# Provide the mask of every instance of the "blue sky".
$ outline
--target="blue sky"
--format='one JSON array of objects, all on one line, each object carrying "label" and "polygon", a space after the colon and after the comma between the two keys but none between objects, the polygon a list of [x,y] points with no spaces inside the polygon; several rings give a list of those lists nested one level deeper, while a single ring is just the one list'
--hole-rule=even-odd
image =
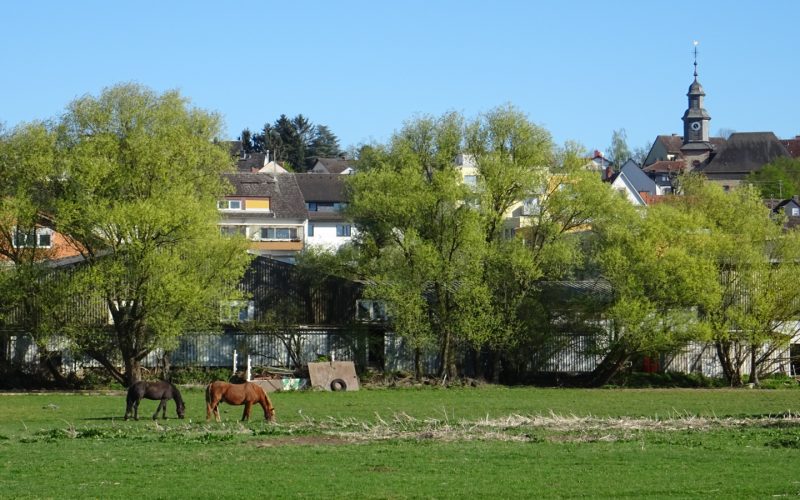
[{"label": "blue sky", "polygon": [[551,132],[556,141],[576,140],[589,149],[607,149],[613,129],[625,128],[631,148],[644,146],[658,134],[682,132],[681,120],[692,75],[692,40],[699,40],[699,79],[705,89],[713,136],[721,128],[743,131],[773,131],[782,139],[800,134],[800,36],[796,31],[800,17],[800,2],[653,1],[474,1],[468,0],[239,2],[231,3],[198,1],[172,2],[47,1],[25,2],[10,0],[0,10],[0,122],[10,128],[22,122],[58,116],[72,99],[120,82],[134,81],[159,91],[178,88],[195,106],[219,112],[225,118],[227,138],[236,138],[244,127],[257,130],[283,113],[292,116],[302,113],[316,123],[325,124],[339,137],[342,147],[384,140],[415,115],[459,111],[471,118],[500,105],[513,104]]}]

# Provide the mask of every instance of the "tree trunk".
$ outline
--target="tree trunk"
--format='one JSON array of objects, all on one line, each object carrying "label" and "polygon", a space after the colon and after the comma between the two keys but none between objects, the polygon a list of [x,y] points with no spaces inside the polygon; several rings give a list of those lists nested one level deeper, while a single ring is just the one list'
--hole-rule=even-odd
[{"label": "tree trunk", "polygon": [[749,376],[748,383],[758,385],[760,384],[758,373],[757,350],[759,346],[756,344],[750,346],[750,372]]},{"label": "tree trunk", "polygon": [[442,337],[442,342],[440,350],[440,361],[441,363],[439,371],[439,377],[444,378],[450,376],[449,372],[451,363],[450,354],[451,356],[451,337],[448,329],[444,329]]},{"label": "tree trunk", "polygon": [[117,369],[117,368],[103,353],[95,351],[88,351],[87,354],[88,354],[105,368],[108,373],[119,383],[127,387],[131,384],[127,384],[126,378],[124,374]]},{"label": "tree trunk", "polygon": [[125,372],[124,374],[126,387],[129,387],[133,384],[142,380],[142,367],[140,361],[130,356],[125,356]]},{"label": "tree trunk", "polygon": [[161,359],[162,363],[162,380],[171,382],[171,360],[169,352],[164,352]]},{"label": "tree trunk", "polygon": [[730,342],[716,341],[715,345],[717,356],[723,371],[723,376],[730,387],[739,387],[742,385],[740,368],[738,360],[738,356],[731,356],[731,350],[734,345]]},{"label": "tree trunk", "polygon": [[41,354],[40,360],[40,364],[44,366],[59,386],[63,386],[67,385],[67,381],[60,370],[60,362],[56,363],[56,357],[60,357],[60,353],[54,353],[46,351]]},{"label": "tree trunk", "polygon": [[622,346],[617,345],[613,347],[602,361],[590,374],[588,380],[589,387],[599,387],[607,384],[620,370],[629,359],[633,353]]},{"label": "tree trunk", "polygon": [[420,381],[423,375],[422,360],[422,350],[417,346],[414,350],[414,358],[415,380]]}]

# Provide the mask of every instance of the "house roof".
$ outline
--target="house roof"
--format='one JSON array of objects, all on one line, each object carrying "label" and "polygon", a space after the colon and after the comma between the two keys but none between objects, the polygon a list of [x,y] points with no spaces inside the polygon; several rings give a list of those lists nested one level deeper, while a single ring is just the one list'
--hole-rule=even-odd
[{"label": "house roof", "polygon": [[622,171],[612,177],[614,178],[611,181],[612,186],[619,186],[623,187],[628,191],[629,195],[634,201],[640,205],[646,205],[645,201],[634,185],[624,171]]},{"label": "house roof", "polygon": [[240,156],[237,161],[237,170],[241,172],[251,172],[254,170],[259,170],[264,167],[267,161],[266,158],[266,153],[246,153],[243,158]]},{"label": "house roof", "polygon": [[345,185],[341,175],[335,174],[303,173],[305,174],[293,174],[306,202],[341,202],[346,201]]},{"label": "house roof", "polygon": [[655,141],[662,143],[669,154],[680,154],[680,150],[683,144],[683,137],[678,135],[658,135]]},{"label": "house roof", "polygon": [[787,207],[785,206],[790,206],[800,208],[800,202],[794,199],[788,199],[777,202],[777,204],[770,208],[775,212],[781,209]]},{"label": "house roof", "polygon": [[236,157],[241,156],[243,148],[242,142],[238,140],[228,140],[224,141],[219,141],[219,143],[228,150],[231,156]]},{"label": "house roof", "polygon": [[546,281],[539,282],[539,286],[542,292],[548,295],[557,297],[561,300],[572,300],[584,298],[590,298],[604,300],[609,300],[613,295],[613,288],[610,282],[604,278],[600,277],[594,279],[582,280]]},{"label": "house roof", "polygon": [[352,161],[341,158],[318,158],[316,163],[314,167],[316,168],[320,166],[330,174],[340,174],[347,169],[352,167],[351,162]]},{"label": "house roof", "polygon": [[800,135],[799,135],[792,139],[781,140],[780,142],[782,143],[789,153],[793,158],[800,158]]},{"label": "house roof", "polygon": [[779,157],[790,157],[789,153],[781,142],[772,132],[749,132],[732,134],[724,145],[703,169],[704,173],[718,174],[747,173],[758,170]]},{"label": "house roof", "polygon": [[630,160],[622,166],[621,170],[632,184],[634,188],[638,193],[645,192],[655,195],[656,193],[656,187],[655,183],[640,167],[636,162]]},{"label": "house roof", "polygon": [[648,173],[681,173],[685,168],[685,162],[682,160],[675,160],[671,161],[661,160],[645,167],[641,170]]},{"label": "house roof", "polygon": [[[681,156],[681,149],[684,145],[683,142],[683,136],[674,134],[670,135],[658,135],[656,141],[662,143],[668,154],[672,154]],[[727,142],[727,139],[723,137],[710,137],[708,142],[710,142],[717,150]]]},{"label": "house roof", "polygon": [[303,196],[293,174],[282,174],[274,175],[262,173],[250,173],[240,172],[238,173],[223,174],[224,178],[230,182],[234,189],[234,194],[228,196],[228,198],[239,196],[240,197],[270,198],[270,210],[279,218],[295,218],[306,219],[307,212]]}]

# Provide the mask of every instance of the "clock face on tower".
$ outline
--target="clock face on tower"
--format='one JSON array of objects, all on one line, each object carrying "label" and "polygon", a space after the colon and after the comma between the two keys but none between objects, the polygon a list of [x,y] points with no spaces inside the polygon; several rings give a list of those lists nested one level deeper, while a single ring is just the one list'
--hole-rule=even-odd
[{"label": "clock face on tower", "polygon": [[698,122],[694,122],[690,124],[690,128],[694,131],[696,131],[700,130],[701,126],[702,125]]}]

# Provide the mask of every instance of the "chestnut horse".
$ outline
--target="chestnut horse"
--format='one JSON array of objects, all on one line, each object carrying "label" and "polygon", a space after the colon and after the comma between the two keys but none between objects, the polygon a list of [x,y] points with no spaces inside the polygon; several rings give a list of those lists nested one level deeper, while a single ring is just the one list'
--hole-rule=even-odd
[{"label": "chestnut horse", "polygon": [[141,399],[161,400],[152,418],[157,419],[159,411],[162,411],[162,418],[166,419],[167,400],[174,399],[176,403],[176,410],[179,418],[183,419],[185,412],[185,406],[180,393],[176,386],[166,381],[158,381],[152,382],[140,381],[131,385],[127,393],[127,405],[124,419],[127,420],[133,414],[133,419],[138,420],[138,407]]},{"label": "chestnut horse", "polygon": [[242,384],[233,384],[222,381],[216,381],[206,386],[207,422],[210,418],[213,411],[216,421],[220,423],[220,417],[218,406],[222,401],[232,405],[245,405],[242,421],[249,420],[252,405],[256,403],[261,405],[264,411],[266,421],[273,421],[275,417],[274,407],[262,387],[257,384],[249,382]]}]

